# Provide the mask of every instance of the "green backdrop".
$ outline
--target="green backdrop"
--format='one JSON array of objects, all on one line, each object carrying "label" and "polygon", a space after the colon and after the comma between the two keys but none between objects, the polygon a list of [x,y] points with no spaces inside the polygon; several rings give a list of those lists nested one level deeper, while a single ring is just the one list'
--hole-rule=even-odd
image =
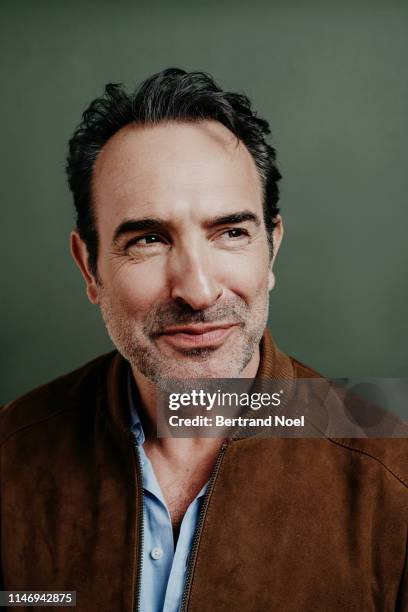
[{"label": "green backdrop", "polygon": [[287,234],[276,265],[277,283],[271,299],[270,328],[282,349],[329,376],[407,376],[408,157],[407,153],[408,47],[408,2],[329,2],[236,2],[144,2],[87,0],[66,2],[38,1],[3,2],[0,38],[2,67],[1,120],[1,266],[1,401],[7,401],[111,348],[96,308],[88,304],[80,276],[69,256],[68,238],[74,215],[64,175],[66,144],[86,105],[111,81],[124,81],[130,86],[164,67],[172,66],[209,71],[223,87],[249,94],[259,112],[270,120],[283,178],[281,202]]}]

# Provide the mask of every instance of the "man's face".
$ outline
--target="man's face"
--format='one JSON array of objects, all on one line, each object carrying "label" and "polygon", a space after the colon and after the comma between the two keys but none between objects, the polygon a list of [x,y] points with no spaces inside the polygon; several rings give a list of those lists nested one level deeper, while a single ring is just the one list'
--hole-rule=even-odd
[{"label": "man's face", "polygon": [[[227,128],[214,120],[194,123],[170,123],[149,127],[130,125],[123,128],[108,141],[96,161],[93,177],[93,197],[99,241],[98,262],[98,282],[91,276],[86,261],[86,250],[76,234],[73,239],[73,251],[87,281],[90,300],[99,304],[108,331],[116,347],[135,369],[157,384],[164,378],[237,377],[258,357],[259,343],[267,320],[269,291],[273,284],[270,255],[262,208],[263,199],[261,182],[253,160],[247,149]],[[280,239],[280,223],[274,245],[275,255]]]}]

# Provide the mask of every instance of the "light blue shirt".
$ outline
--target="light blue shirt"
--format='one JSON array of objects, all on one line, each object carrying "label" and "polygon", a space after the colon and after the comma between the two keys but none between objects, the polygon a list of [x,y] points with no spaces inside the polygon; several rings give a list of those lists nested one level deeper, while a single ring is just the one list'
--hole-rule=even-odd
[{"label": "light blue shirt", "polygon": [[131,384],[130,389],[130,398],[131,430],[134,435],[141,462],[143,481],[143,534],[142,571],[140,597],[140,608],[142,612],[177,612],[180,608],[185,582],[186,574],[192,542],[203,500],[208,484],[204,486],[189,506],[182,521],[176,547],[174,550],[173,533],[170,514],[165,501],[151,463],[145,453],[143,447],[145,438],[143,430],[132,395]]}]

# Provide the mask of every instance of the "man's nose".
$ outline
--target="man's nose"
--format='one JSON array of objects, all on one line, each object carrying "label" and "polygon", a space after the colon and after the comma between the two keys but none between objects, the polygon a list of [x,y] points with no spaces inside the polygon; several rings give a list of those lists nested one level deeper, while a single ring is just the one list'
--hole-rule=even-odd
[{"label": "man's nose", "polygon": [[223,292],[221,284],[217,280],[209,254],[201,253],[191,250],[180,253],[175,253],[170,264],[170,273],[171,295],[172,299],[179,301],[181,300],[195,310],[202,310],[208,308],[217,301]]}]

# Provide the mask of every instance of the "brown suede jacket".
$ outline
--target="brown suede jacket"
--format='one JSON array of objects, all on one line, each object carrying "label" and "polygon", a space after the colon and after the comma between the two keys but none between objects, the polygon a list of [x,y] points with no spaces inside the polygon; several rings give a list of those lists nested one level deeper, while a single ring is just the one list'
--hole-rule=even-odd
[{"label": "brown suede jacket", "polygon": [[[191,612],[331,612],[408,611],[407,551],[408,481],[407,441],[402,439],[254,439],[233,440],[220,451],[200,518],[190,562],[182,609]],[[76,590],[78,611],[85,612],[130,612],[137,609],[140,579],[142,487],[132,436],[126,426],[126,361],[116,352],[101,357],[76,371],[31,392],[3,408],[0,413],[1,455],[1,588],[8,590]],[[266,333],[261,344],[260,377],[313,377],[317,374],[280,352]]]}]

